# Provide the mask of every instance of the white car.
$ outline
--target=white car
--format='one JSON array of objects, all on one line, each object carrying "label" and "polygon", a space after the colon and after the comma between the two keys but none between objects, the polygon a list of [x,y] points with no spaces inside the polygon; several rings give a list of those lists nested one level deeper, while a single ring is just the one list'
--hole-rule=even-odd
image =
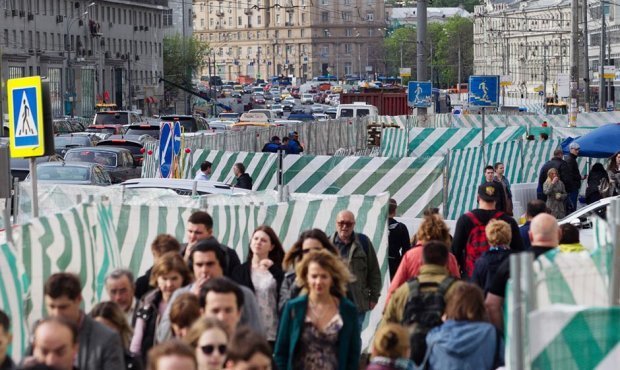
[{"label": "white car", "polygon": [[130,189],[149,188],[170,189],[181,195],[191,195],[195,192],[197,195],[216,194],[227,194],[231,195],[236,194],[247,194],[252,192],[245,189],[237,188],[227,184],[213,181],[196,180],[186,179],[174,179],[152,178],[139,178],[126,181],[119,185]]},{"label": "white car", "polygon": [[581,244],[591,251],[594,247],[593,228],[593,217],[596,215],[604,219],[607,219],[607,213],[608,207],[612,199],[619,199],[620,196],[614,196],[605,198],[581,208],[572,213],[561,220],[557,221],[559,225],[570,223],[579,229],[580,239]]},{"label": "white car", "polygon": [[304,93],[301,97],[301,103],[302,105],[307,104],[312,104],[314,103],[313,96],[312,94],[308,94]]}]

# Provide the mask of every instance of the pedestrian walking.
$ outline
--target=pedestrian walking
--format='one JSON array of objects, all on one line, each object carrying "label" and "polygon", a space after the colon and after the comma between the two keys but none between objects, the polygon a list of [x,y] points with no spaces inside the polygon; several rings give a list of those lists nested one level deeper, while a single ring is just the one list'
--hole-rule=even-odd
[{"label": "pedestrian walking", "polygon": [[543,191],[543,184],[547,178],[549,168],[555,168],[558,172],[561,182],[566,183],[569,179],[569,170],[566,161],[564,161],[562,149],[557,148],[554,152],[552,158],[542,166],[539,172],[538,181],[537,194],[537,198],[546,202],[547,198]]},{"label": "pedestrian walking", "polygon": [[495,207],[496,210],[501,211],[507,213],[507,197],[505,188],[503,184],[495,179],[495,170],[493,166],[489,165],[484,168],[484,174],[485,182],[490,183],[496,188],[495,192],[495,196],[496,200]]},{"label": "pedestrian walking", "polygon": [[387,323],[378,328],[375,334],[371,350],[371,358],[370,363],[365,370],[408,370],[413,368],[413,364],[409,357],[410,352],[409,333],[407,329],[399,324],[391,323]]},{"label": "pedestrian walking", "polygon": [[208,161],[203,161],[200,166],[200,170],[198,171],[197,172],[195,177],[194,180],[202,180],[206,181],[210,180],[212,169],[212,163]]},{"label": "pedestrian walking", "polygon": [[409,233],[407,227],[402,223],[395,220],[394,218],[397,212],[397,201],[390,198],[388,206],[388,264],[390,276],[390,279],[393,279],[404,255],[411,247]]},{"label": "pedestrian walking", "polygon": [[599,163],[595,163],[591,168],[589,173],[587,177],[587,184],[585,196],[586,204],[590,204],[596,202],[604,197],[609,196],[609,192],[611,189],[611,184],[609,180],[608,173],[604,168],[603,164]]},{"label": "pedestrian walking", "polygon": [[266,152],[277,153],[279,149],[280,149],[282,145],[279,136],[273,136],[269,142],[265,144],[263,148],[262,147],[262,152]]},{"label": "pedestrian walking", "polygon": [[581,180],[586,178],[581,175],[577,161],[577,157],[579,156],[580,146],[577,142],[572,142],[569,146],[569,153],[565,158],[568,169],[568,174],[567,181],[562,181],[568,195],[567,199],[568,199],[567,209],[565,210],[566,214],[574,212],[577,208],[578,195],[581,187]]},{"label": "pedestrian walking", "polygon": [[229,338],[224,325],[216,319],[203,317],[194,323],[187,334],[183,339],[186,343],[190,345],[194,350],[198,365],[198,370],[222,370],[225,363],[228,346]]},{"label": "pedestrian walking", "polygon": [[502,184],[504,191],[506,195],[506,213],[511,216],[513,215],[513,208],[512,193],[510,184],[509,180],[505,177],[505,166],[503,162],[498,162],[494,164],[495,175],[492,181]]},{"label": "pedestrian walking", "polygon": [[609,163],[607,168],[607,172],[609,177],[611,190],[609,196],[620,194],[620,151],[618,151],[609,159]]},{"label": "pedestrian walking", "polygon": [[512,237],[510,225],[501,220],[492,219],[486,226],[485,231],[490,248],[476,261],[471,281],[478,285],[484,291],[485,295],[489,290],[497,270],[505,258],[509,257],[510,251],[510,242]]}]

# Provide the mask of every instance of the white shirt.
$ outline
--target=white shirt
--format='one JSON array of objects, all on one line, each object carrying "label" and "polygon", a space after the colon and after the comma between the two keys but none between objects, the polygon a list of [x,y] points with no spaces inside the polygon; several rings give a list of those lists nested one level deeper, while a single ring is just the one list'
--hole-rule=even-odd
[{"label": "white shirt", "polygon": [[210,175],[205,175],[204,172],[200,171],[198,171],[195,176],[194,180],[206,180],[206,181],[210,180]]}]

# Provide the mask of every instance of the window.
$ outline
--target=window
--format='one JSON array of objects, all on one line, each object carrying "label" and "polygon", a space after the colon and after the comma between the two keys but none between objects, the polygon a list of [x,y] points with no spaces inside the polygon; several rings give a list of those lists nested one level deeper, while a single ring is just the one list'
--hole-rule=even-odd
[{"label": "window", "polygon": [[328,56],[329,52],[329,46],[327,45],[323,45],[325,46],[321,46],[321,56],[325,57]]},{"label": "window", "polygon": [[305,31],[304,33],[305,29],[302,28],[300,31],[301,32],[300,37],[303,37],[301,38],[305,37]]},{"label": "window", "polygon": [[345,75],[351,75],[352,73],[352,66],[351,62],[345,62],[344,67],[344,71]]},{"label": "window", "polygon": [[301,23],[304,24],[305,24],[305,13],[302,13],[301,16]]},{"label": "window", "polygon": [[237,25],[240,26],[242,25],[242,17],[240,16],[238,16],[238,20]]},{"label": "window", "polygon": [[328,0],[320,0],[321,5],[328,5]]},{"label": "window", "polygon": [[352,12],[346,11],[347,12],[342,12],[342,19],[346,22],[351,22],[352,20]]},{"label": "window", "polygon": [[351,5],[351,0],[344,0],[344,5]]},{"label": "window", "polygon": [[352,44],[348,43],[345,43],[345,52],[346,54],[350,54],[352,51]]},{"label": "window", "polygon": [[327,12],[322,12],[321,15],[321,21],[324,23],[328,23],[329,21],[329,13]]},{"label": "window", "polygon": [[292,30],[288,30],[287,32],[288,36],[286,37],[291,38],[292,36]]},{"label": "window", "polygon": [[280,14],[276,14],[276,25],[280,25]]},{"label": "window", "polygon": [[370,21],[374,21],[374,13],[367,13],[366,18],[366,20],[370,22]]},{"label": "window", "polygon": [[323,36],[326,37],[330,37],[331,35],[328,29],[325,29],[323,30],[324,34]]},{"label": "window", "polygon": [[260,25],[261,25],[262,21],[262,19],[260,15],[258,15],[257,18],[257,24]]},{"label": "window", "polygon": [[[173,24],[172,9],[168,9],[163,11],[163,23],[164,27],[172,26]],[[212,26],[212,20],[210,23],[211,23]]]},{"label": "window", "polygon": [[345,31],[345,36],[350,37],[352,36],[352,29],[347,28]]}]

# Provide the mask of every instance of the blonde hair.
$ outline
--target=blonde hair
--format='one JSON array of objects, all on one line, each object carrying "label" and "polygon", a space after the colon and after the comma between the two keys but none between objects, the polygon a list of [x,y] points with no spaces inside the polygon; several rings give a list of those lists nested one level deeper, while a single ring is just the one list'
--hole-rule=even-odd
[{"label": "blonde hair", "polygon": [[559,177],[559,173],[557,169],[555,168],[550,168],[547,172],[547,180],[550,180],[550,177],[551,173],[555,173],[557,177],[558,175]]},{"label": "blonde hair", "polygon": [[187,334],[183,339],[183,341],[195,349],[197,346],[200,338],[205,331],[214,329],[218,329],[222,331],[225,335],[228,341],[229,340],[229,336],[224,324],[218,320],[214,318],[206,317],[202,317],[194,322]]},{"label": "blonde hair", "polygon": [[509,245],[511,241],[512,237],[512,232],[510,226],[507,222],[501,220],[495,219],[491,219],[488,223],[485,229],[485,233],[488,241],[490,245],[495,246],[502,246]]},{"label": "blonde hair", "polygon": [[348,268],[344,263],[341,258],[337,256],[325,249],[313,251],[304,256],[301,261],[296,267],[296,279],[295,281],[297,285],[307,291],[309,286],[307,278],[310,263],[316,263],[330,274],[333,282],[330,293],[339,297],[345,297],[347,289],[346,287],[349,282],[353,281],[353,277]]},{"label": "blonde hair", "polygon": [[377,330],[373,342],[374,355],[377,356],[386,357],[393,359],[407,357],[407,352],[410,348],[409,338],[409,334],[406,328],[399,324],[393,323],[386,323]]},{"label": "blonde hair", "polygon": [[437,240],[445,242],[450,244],[451,240],[449,229],[447,225],[444,221],[441,215],[437,213],[433,213],[431,214],[425,215],[423,220],[416,234],[417,241],[421,241],[426,242],[433,240]]}]

